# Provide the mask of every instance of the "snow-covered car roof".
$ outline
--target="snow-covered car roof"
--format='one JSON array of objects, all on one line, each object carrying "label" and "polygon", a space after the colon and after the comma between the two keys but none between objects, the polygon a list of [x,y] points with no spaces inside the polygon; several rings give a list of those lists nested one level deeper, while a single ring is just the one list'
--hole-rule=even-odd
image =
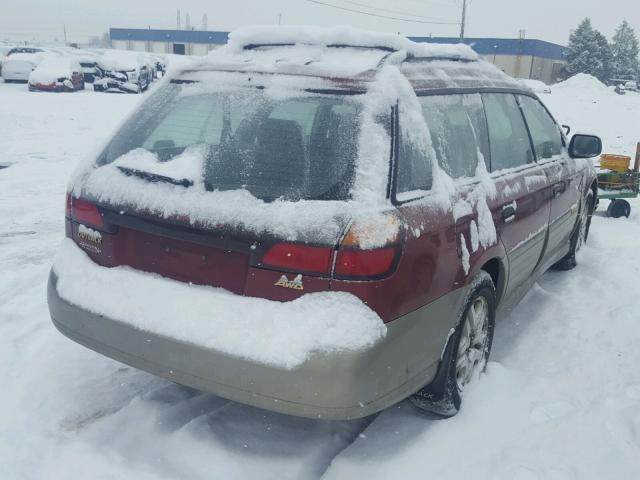
[{"label": "snow-covered car roof", "polygon": [[28,62],[34,65],[38,65],[42,61],[49,56],[53,56],[53,54],[48,54],[44,52],[38,52],[34,53],[15,53],[7,57],[3,60],[3,64],[7,64],[10,62]]},{"label": "snow-covered car roof", "polygon": [[29,77],[29,83],[36,84],[49,84],[54,82],[61,78],[71,79],[73,72],[81,72],[81,68],[77,60],[69,57],[47,57],[32,71]]},{"label": "snow-covered car roof", "polygon": [[82,62],[97,62],[101,56],[96,53],[84,50],[75,50],[77,51],[70,52],[70,56]]},{"label": "snow-covered car roof", "polygon": [[130,71],[139,68],[141,64],[139,53],[130,51],[112,50],[107,50],[102,56],[98,58],[98,66],[104,70],[119,71]]},{"label": "snow-covered car roof", "polygon": [[[192,68],[196,71],[208,70],[223,71],[273,73],[371,81],[385,65],[396,65],[416,88],[461,88],[473,86],[512,88],[523,89],[517,82],[494,66],[484,61],[469,47],[463,44],[449,45],[418,43],[398,35],[365,31],[346,27],[325,28],[311,27],[249,27],[231,32],[228,45],[210,53]],[[185,72],[188,78],[190,72]]]}]

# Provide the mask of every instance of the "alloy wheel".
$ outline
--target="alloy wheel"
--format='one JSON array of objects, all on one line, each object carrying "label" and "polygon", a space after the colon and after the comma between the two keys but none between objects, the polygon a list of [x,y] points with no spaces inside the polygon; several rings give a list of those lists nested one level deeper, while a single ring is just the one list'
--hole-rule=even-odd
[{"label": "alloy wheel", "polygon": [[489,330],[489,306],[487,301],[484,296],[478,296],[471,304],[466,314],[463,322],[457,354],[456,369],[456,379],[458,390],[462,391],[464,387],[471,379],[475,371],[479,368],[483,368],[487,349],[487,345]]}]

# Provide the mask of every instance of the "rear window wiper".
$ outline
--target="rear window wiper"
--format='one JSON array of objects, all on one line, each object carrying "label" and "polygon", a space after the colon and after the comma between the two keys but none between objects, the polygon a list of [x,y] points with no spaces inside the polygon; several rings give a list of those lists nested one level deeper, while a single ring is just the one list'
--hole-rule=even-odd
[{"label": "rear window wiper", "polygon": [[174,178],[139,170],[121,166],[116,167],[123,173],[128,176],[133,176],[155,183],[159,182],[172,184],[177,186],[190,187],[194,185],[194,182],[185,178],[181,179],[176,179]]}]

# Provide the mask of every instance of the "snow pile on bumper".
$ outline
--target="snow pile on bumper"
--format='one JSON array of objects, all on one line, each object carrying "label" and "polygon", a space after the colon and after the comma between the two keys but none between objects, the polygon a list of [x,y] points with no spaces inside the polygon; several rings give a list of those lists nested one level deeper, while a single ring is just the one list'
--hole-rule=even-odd
[{"label": "snow pile on bumper", "polygon": [[191,285],[125,267],[105,268],[96,264],[71,240],[65,239],[52,267],[58,278],[57,289],[60,296],[67,301],[92,312],[130,325],[141,330],[151,332],[260,363],[292,370],[315,354],[363,350],[372,346],[386,335],[386,328],[379,316],[351,294],[340,292],[311,293],[291,302],[279,302],[235,295],[221,289]]}]

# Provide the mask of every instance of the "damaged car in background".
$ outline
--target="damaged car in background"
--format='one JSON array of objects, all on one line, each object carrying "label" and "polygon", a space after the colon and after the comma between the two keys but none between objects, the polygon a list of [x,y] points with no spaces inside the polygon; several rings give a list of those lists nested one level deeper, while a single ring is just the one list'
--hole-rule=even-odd
[{"label": "damaged car in background", "polygon": [[97,67],[101,78],[94,80],[93,87],[95,91],[117,92],[128,93],[140,93],[147,89],[149,85],[153,80],[153,75],[148,61],[140,54],[134,52],[122,51],[106,51],[97,62]]}]

